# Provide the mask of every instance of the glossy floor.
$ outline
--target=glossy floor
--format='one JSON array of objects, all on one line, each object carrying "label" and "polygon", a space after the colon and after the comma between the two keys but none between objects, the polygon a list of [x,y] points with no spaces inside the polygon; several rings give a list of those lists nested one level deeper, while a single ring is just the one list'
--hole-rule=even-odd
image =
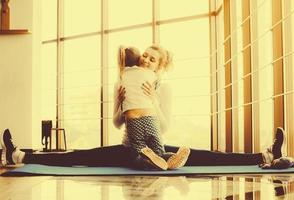
[{"label": "glossy floor", "polygon": [[[255,199],[262,199],[266,200],[277,199],[294,199],[294,174],[282,174],[278,175],[265,175],[261,176],[251,175],[210,176],[203,177],[199,176],[174,176],[170,177],[140,176],[106,176],[54,177],[50,176],[28,177],[0,177],[0,199],[19,200],[49,200],[56,199],[60,200],[67,199],[83,199],[88,200],[93,199],[97,200],[101,199],[105,200],[110,199],[146,199],[150,200],[173,199],[198,199],[202,200],[209,199],[236,199],[240,200]],[[0,173],[6,170],[0,169]]]}]

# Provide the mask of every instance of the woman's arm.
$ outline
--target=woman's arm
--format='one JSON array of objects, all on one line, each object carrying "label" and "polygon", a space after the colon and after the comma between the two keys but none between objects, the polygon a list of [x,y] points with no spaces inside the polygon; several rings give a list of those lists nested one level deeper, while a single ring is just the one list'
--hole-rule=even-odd
[{"label": "woman's arm", "polygon": [[172,111],[172,92],[171,88],[169,84],[165,83],[166,84],[161,84],[161,85],[158,92],[158,101],[160,109],[160,111],[158,111],[160,119],[161,129],[162,129],[162,133],[164,133],[170,128]]},{"label": "woman's arm", "polygon": [[157,92],[155,91],[154,86],[147,82],[143,84],[142,88],[144,93],[152,99],[155,109],[160,121],[161,132],[164,133],[167,131],[170,125],[171,118],[172,98],[172,92],[170,86],[167,84],[161,84]]},{"label": "woman's arm", "polygon": [[113,123],[116,128],[120,129],[122,125],[123,125],[125,121],[124,120],[124,116],[123,116],[121,107],[122,103],[125,98],[125,88],[124,88],[117,83],[114,87],[114,102],[113,119]]}]

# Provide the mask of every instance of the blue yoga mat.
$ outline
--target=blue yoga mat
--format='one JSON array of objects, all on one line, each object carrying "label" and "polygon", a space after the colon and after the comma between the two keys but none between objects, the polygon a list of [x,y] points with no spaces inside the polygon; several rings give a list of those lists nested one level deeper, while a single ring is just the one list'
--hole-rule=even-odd
[{"label": "blue yoga mat", "polygon": [[255,165],[243,166],[188,166],[180,168],[181,169],[162,171],[145,171],[126,168],[120,167],[68,167],[50,166],[35,164],[27,164],[22,167],[3,173],[2,176],[34,176],[38,175],[69,176],[94,176],[98,175],[100,176],[131,175],[193,175],[202,175],[225,174],[256,174],[279,173],[294,173],[294,168],[285,169],[281,170],[275,169],[262,169]]}]

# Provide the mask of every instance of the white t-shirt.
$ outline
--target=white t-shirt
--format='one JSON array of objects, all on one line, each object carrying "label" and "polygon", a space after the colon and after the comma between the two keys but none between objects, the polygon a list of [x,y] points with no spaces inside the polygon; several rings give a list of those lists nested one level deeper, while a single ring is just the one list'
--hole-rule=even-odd
[{"label": "white t-shirt", "polygon": [[155,73],[152,70],[141,67],[133,66],[135,67],[127,67],[125,68],[121,78],[120,85],[124,86],[126,91],[125,99],[123,102],[122,107],[122,111],[123,113],[128,110],[134,109],[153,108],[152,102],[150,98],[143,93],[142,86],[143,83],[148,82],[152,84],[156,81],[157,78]]},{"label": "white t-shirt", "polygon": [[[156,89],[156,96],[160,106],[160,108],[165,119],[163,121],[160,117],[160,121],[161,133],[165,133],[168,128],[169,128],[171,119],[172,109],[172,91],[170,85],[166,83],[161,82],[160,86]],[[120,129],[124,123],[124,117],[123,113],[121,109],[118,109],[116,112],[114,109],[113,118],[113,123],[116,128]],[[120,85],[120,84],[119,80],[114,86],[114,96],[113,94],[114,100],[114,106],[118,104],[118,97],[117,99],[118,93],[118,89]],[[141,94],[144,95],[142,88],[138,87],[140,88],[137,92],[141,91]],[[126,94],[125,97],[127,96]]]}]

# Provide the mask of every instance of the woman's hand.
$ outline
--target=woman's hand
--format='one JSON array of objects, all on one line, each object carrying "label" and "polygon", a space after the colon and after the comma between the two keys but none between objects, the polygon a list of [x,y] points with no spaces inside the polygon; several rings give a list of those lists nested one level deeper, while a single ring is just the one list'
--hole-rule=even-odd
[{"label": "woman's hand", "polygon": [[121,106],[122,104],[125,99],[125,94],[126,92],[124,87],[120,86],[118,89],[117,95],[117,99],[116,110],[118,110]]},{"label": "woman's hand", "polygon": [[141,88],[142,88],[144,94],[148,96],[150,99],[151,97],[152,102],[154,103],[157,99],[155,89],[155,83],[152,84],[147,81],[144,83],[143,83]]}]

